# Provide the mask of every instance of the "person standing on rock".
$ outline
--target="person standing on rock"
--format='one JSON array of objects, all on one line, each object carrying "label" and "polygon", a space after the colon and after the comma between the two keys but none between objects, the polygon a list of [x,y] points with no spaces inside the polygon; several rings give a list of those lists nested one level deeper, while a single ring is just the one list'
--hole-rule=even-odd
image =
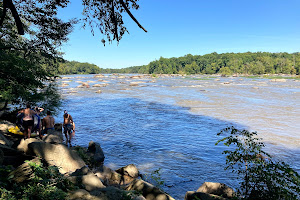
[{"label": "person standing on rock", "polygon": [[24,134],[24,138],[26,139],[31,137],[31,131],[34,125],[33,115],[37,114],[38,113],[33,110],[32,111],[30,104],[27,103],[26,105],[26,109],[24,109],[20,111],[19,112],[19,113],[23,113],[24,115],[23,120]]},{"label": "person standing on rock", "polygon": [[39,136],[42,138],[43,134],[48,134],[48,130],[54,130],[55,120],[52,116],[51,113],[52,112],[48,110],[47,112],[47,116],[43,118],[42,123],[43,130],[42,131],[42,135]]},{"label": "person standing on rock", "polygon": [[75,133],[75,124],[71,115],[65,110],[64,113],[63,117],[64,119],[63,124],[64,132],[66,139],[66,144],[72,146],[71,144],[71,140]]}]

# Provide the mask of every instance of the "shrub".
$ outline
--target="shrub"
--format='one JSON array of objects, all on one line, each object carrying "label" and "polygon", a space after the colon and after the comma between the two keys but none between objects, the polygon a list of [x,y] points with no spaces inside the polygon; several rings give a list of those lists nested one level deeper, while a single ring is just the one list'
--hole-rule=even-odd
[{"label": "shrub", "polygon": [[237,192],[240,199],[253,199],[257,200],[264,199],[274,200],[285,199],[300,199],[300,175],[287,164],[283,162],[273,161],[271,156],[266,152],[261,149],[265,146],[261,138],[257,138],[257,132],[250,132],[246,130],[239,130],[233,127],[228,127],[220,131],[218,135],[229,133],[229,136],[222,139],[217,142],[216,145],[222,142],[227,146],[234,146],[234,150],[226,150],[222,152],[226,155],[226,165],[225,170],[230,169],[239,175],[238,178],[242,178],[240,183],[240,187]]}]

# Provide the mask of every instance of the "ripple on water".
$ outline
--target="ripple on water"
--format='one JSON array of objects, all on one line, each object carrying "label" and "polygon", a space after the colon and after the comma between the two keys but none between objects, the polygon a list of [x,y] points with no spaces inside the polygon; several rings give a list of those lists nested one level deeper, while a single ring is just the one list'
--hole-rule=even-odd
[{"label": "ripple on water", "polygon": [[[222,128],[232,125],[242,128],[248,128],[259,133],[267,143],[267,150],[271,152],[277,157],[291,163],[296,169],[300,169],[300,155],[299,151],[300,145],[298,134],[300,117],[299,119],[300,104],[299,100],[300,88],[292,82],[274,84],[264,80],[258,81],[221,78],[219,82],[213,80],[197,80],[189,81],[182,79],[171,78],[157,79],[155,83],[147,83],[147,87],[130,87],[130,90],[120,90],[120,88],[126,88],[130,81],[122,80],[125,84],[118,84],[118,79],[102,78],[111,83],[103,89],[103,93],[95,94],[92,89],[73,89],[78,85],[77,81],[99,81],[89,75],[77,79],[71,76],[72,81],[62,91],[65,95],[63,110],[67,109],[76,122],[76,130],[75,143],[86,147],[90,139],[99,142],[106,156],[105,165],[115,169],[131,163],[136,164],[142,173],[150,173],[160,168],[162,177],[166,183],[165,190],[177,199],[183,199],[186,191],[195,190],[205,181],[223,182],[233,187],[238,186],[234,175],[223,170],[225,159],[221,152],[225,149],[222,145],[215,146],[215,142],[219,139],[216,135]],[[62,112],[56,120],[62,122]],[[78,93],[67,94],[71,90]],[[223,82],[231,82],[227,85],[221,84]],[[253,89],[252,86],[258,86],[258,89]]]}]

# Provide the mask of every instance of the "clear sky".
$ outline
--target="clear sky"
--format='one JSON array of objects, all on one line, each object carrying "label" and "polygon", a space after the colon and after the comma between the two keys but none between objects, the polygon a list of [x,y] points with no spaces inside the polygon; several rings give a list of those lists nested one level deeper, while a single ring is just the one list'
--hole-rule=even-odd
[{"label": "clear sky", "polygon": [[[146,33],[141,29],[124,13],[125,21],[129,34],[124,35],[119,44],[114,42],[105,46],[101,43],[101,39],[106,37],[97,32],[93,37],[89,30],[84,30],[78,24],[70,36],[70,40],[60,49],[65,53],[64,58],[71,61],[87,62],[95,64],[102,68],[121,68],[133,66],[144,65],[161,57],[169,58],[183,56],[187,54],[202,55],[214,52],[220,53],[233,52],[255,52],[259,51],[276,52],[300,52],[300,0],[139,0],[140,9],[132,11],[137,20],[149,31]],[[71,0],[71,4],[60,12],[60,16],[66,19],[73,17],[80,17],[82,11],[81,0]]]}]

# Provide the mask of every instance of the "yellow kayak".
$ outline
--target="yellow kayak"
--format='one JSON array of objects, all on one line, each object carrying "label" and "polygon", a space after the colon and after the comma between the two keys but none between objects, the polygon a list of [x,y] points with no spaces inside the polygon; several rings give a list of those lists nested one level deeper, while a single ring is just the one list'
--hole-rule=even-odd
[{"label": "yellow kayak", "polygon": [[[9,132],[17,135],[22,135],[23,136],[24,135],[23,132],[21,132],[18,126],[14,127],[13,127],[8,130]],[[31,132],[31,137],[36,137],[37,135],[37,133],[33,132],[32,134]]]},{"label": "yellow kayak", "polygon": [[15,134],[20,135],[24,135],[23,132],[21,132],[19,128],[18,127],[18,126],[14,127],[13,127],[8,130],[9,132]]}]

